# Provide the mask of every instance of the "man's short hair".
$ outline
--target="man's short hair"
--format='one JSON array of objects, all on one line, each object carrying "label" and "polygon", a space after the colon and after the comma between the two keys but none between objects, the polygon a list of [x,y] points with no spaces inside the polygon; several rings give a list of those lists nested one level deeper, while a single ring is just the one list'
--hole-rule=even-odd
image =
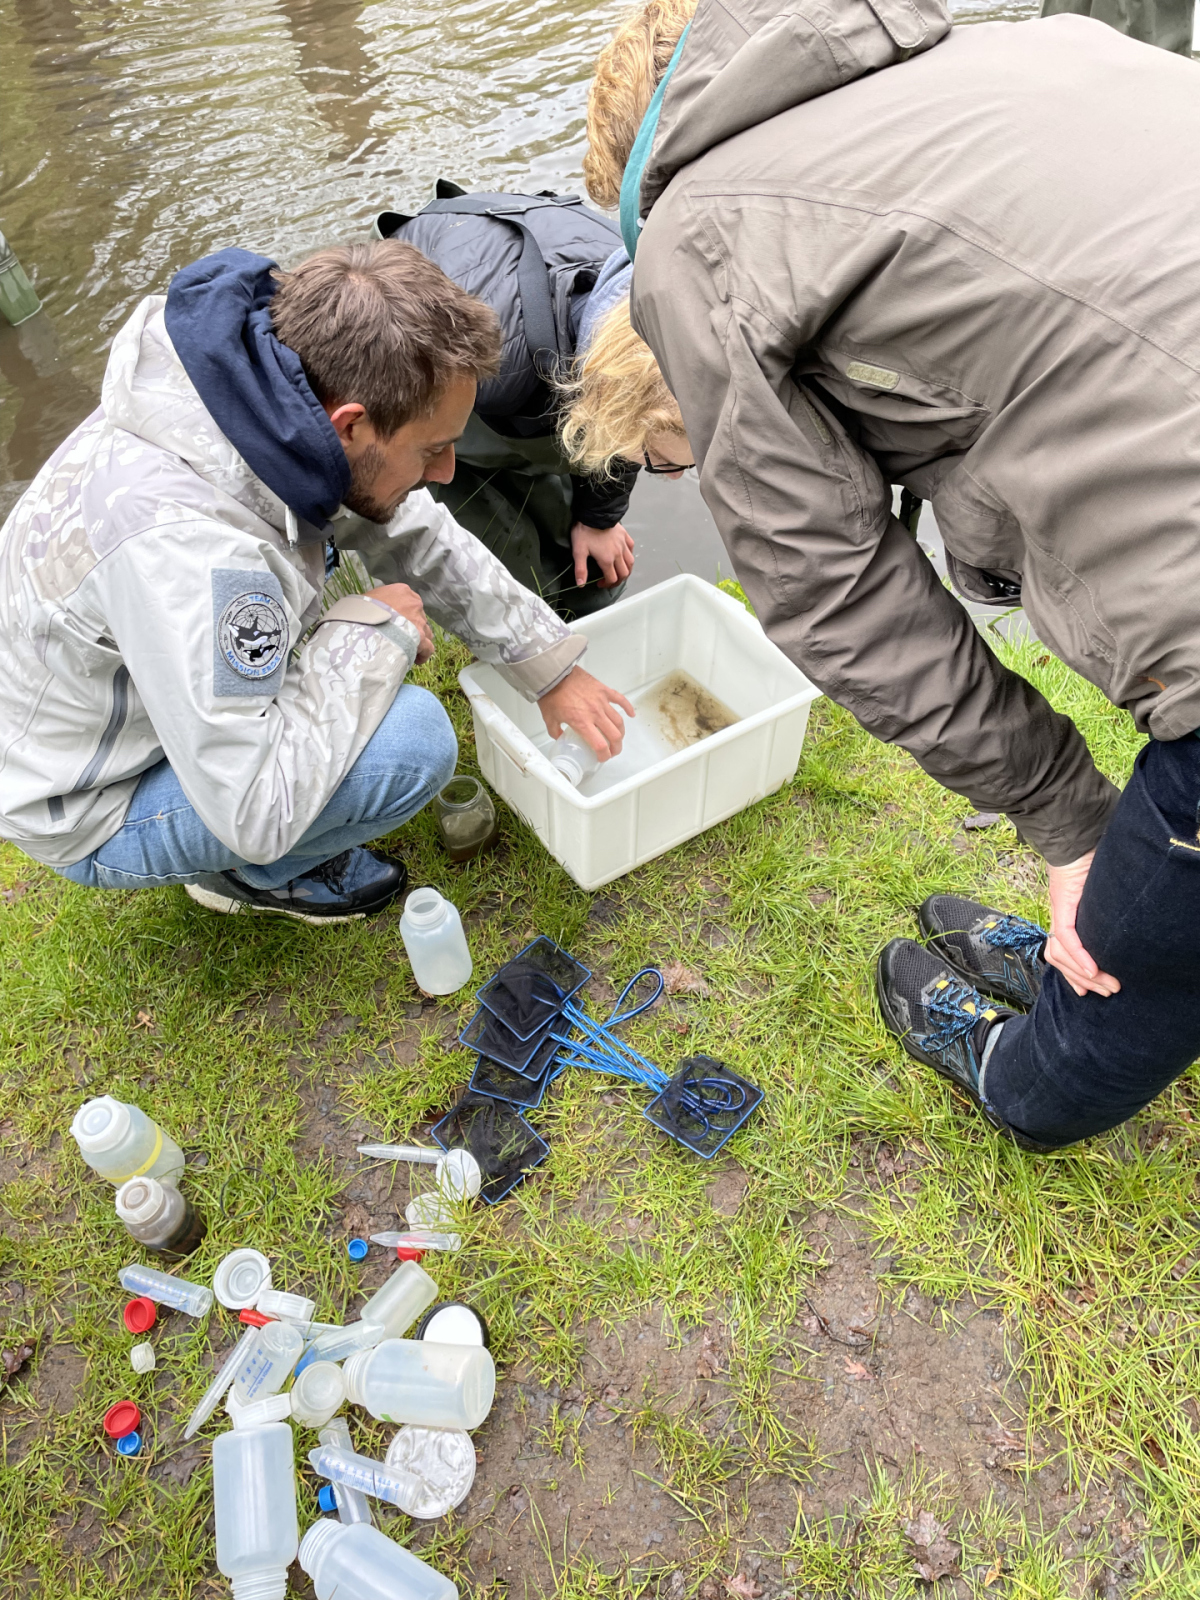
[{"label": "man's short hair", "polygon": [[412,245],[389,240],[325,248],[278,277],[279,286],[269,306],[276,337],[298,355],[311,386],[323,405],[362,404],[372,425],[386,438],[418,416],[428,415],[453,381],[469,376],[478,382],[498,371],[501,343],[500,322],[490,307],[466,292]]}]

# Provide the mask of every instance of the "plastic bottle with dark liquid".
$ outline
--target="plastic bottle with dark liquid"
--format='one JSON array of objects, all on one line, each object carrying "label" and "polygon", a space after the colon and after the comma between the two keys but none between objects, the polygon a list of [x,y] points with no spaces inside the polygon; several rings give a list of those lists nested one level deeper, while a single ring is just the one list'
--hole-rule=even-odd
[{"label": "plastic bottle with dark liquid", "polygon": [[116,1193],[117,1214],[131,1235],[148,1249],[166,1257],[182,1259],[194,1252],[205,1236],[206,1226],[192,1205],[176,1188],[149,1177],[136,1177],[125,1182]]}]

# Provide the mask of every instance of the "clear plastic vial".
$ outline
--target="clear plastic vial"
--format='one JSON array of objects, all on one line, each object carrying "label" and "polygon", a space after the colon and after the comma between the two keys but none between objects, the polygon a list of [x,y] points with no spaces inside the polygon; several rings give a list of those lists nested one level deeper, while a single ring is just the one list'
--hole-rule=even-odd
[{"label": "clear plastic vial", "polygon": [[175,1183],[183,1172],[185,1160],[182,1150],[158,1125],[137,1106],[124,1103],[106,1095],[85,1102],[75,1115],[70,1130],[86,1163],[102,1177],[118,1186],[135,1176],[153,1177],[164,1183]]},{"label": "clear plastic vial", "polygon": [[309,1462],[318,1475],[365,1495],[383,1500],[407,1512],[420,1497],[422,1485],[412,1472],[403,1467],[388,1467],[385,1463],[339,1447],[323,1444],[318,1448],[309,1451]]},{"label": "clear plastic vial", "polygon": [[315,1362],[321,1361],[340,1362],[355,1354],[371,1348],[381,1342],[384,1337],[384,1331],[380,1324],[358,1321],[345,1326],[329,1329],[320,1333],[307,1347],[299,1364],[298,1371],[302,1372]]},{"label": "clear plastic vial", "polygon": [[294,1445],[291,1427],[283,1421],[245,1430],[231,1429],[219,1435],[213,1444],[213,1484],[218,1569],[231,1581],[233,1600],[285,1600],[288,1568],[296,1554],[299,1543],[294,1470]]},{"label": "clear plastic vial", "polygon": [[416,1340],[388,1339],[372,1350],[353,1356],[345,1365],[346,1392],[351,1403],[363,1406],[379,1420],[427,1427],[472,1430],[481,1424],[489,1412],[495,1393],[495,1367],[490,1353],[484,1348]]},{"label": "clear plastic vial", "polygon": [[405,1262],[399,1266],[365,1304],[360,1313],[360,1320],[383,1327],[385,1338],[399,1338],[437,1298],[437,1284],[416,1262]]},{"label": "clear plastic vial", "polygon": [[455,906],[431,887],[415,889],[408,897],[401,919],[400,930],[416,983],[427,994],[448,995],[462,988],[471,978],[473,965],[459,914]]},{"label": "clear plastic vial", "polygon": [[[342,1523],[349,1524],[361,1522],[370,1523],[373,1517],[368,1499],[361,1491],[331,1479],[339,1517]],[[336,1416],[317,1432],[321,1444],[348,1455],[353,1455],[354,1451],[348,1425],[344,1417]]]},{"label": "clear plastic vial", "polygon": [[304,1571],[311,1577],[318,1600],[411,1600],[458,1600],[458,1590],[454,1583],[368,1523],[346,1524],[323,1518],[309,1528],[300,1546],[299,1561]]},{"label": "clear plastic vial", "polygon": [[214,1297],[211,1289],[145,1266],[132,1264],[120,1270],[117,1277],[123,1288],[133,1295],[145,1297],[196,1317],[203,1316],[211,1309]]},{"label": "clear plastic vial", "polygon": [[204,1223],[191,1204],[175,1186],[147,1177],[131,1178],[117,1189],[115,1200],[116,1213],[132,1237],[149,1249],[165,1256],[182,1259],[193,1252],[203,1240],[206,1231]]},{"label": "clear plastic vial", "polygon": [[600,758],[581,736],[568,726],[548,753],[551,765],[563,775],[576,789],[599,769]]},{"label": "clear plastic vial", "polygon": [[234,1378],[231,1392],[238,1404],[242,1405],[278,1393],[296,1365],[304,1348],[304,1336],[293,1324],[281,1322],[271,1322],[260,1328],[253,1347]]}]

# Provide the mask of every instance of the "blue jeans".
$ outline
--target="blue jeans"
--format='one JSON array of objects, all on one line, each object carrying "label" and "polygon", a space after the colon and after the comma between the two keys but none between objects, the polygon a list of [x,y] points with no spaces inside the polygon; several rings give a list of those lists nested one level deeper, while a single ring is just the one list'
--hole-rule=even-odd
[{"label": "blue jeans", "polygon": [[162,761],[142,775],[122,829],[90,855],[59,872],[82,886],[115,889],[158,887],[195,881],[204,875],[236,868],[244,882],[258,889],[279,888],[348,848],[361,845],[398,827],[423,808],[454,774],[458,744],[447,714],[435,696],[416,685],[403,685],[374,735],[312,826],[285,857],[268,865],[249,864],[213,835],[187,800],[168,761]]},{"label": "blue jeans", "polygon": [[987,1062],[983,1086],[987,1101],[1007,1123],[1045,1146],[1064,1146],[1115,1127],[1143,1108],[1200,1056],[1200,737],[1187,737],[1171,742],[1152,742],[1143,749],[1090,869],[1076,920],[1080,939],[1100,968],[1118,978],[1123,988],[1114,997],[1078,996],[1056,970],[1048,968],[1039,999],[1027,1017],[1006,1021]]}]

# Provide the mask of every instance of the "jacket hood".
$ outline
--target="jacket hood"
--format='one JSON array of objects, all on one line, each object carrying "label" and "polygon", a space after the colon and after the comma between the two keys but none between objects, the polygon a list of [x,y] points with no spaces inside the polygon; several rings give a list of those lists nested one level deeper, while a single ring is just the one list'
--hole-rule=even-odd
[{"label": "jacket hood", "polygon": [[323,530],[350,488],[350,471],[342,444],[307,380],[298,356],[275,337],[268,308],[276,289],[274,261],[233,247],[202,259],[176,273],[169,286],[165,308],[166,332],[194,388],[215,423],[258,478],[301,520]]},{"label": "jacket hood", "polygon": [[639,215],[644,218],[676,172],[714,146],[797,105],[935,45],[950,31],[950,17],[942,0],[814,0],[781,6],[778,0],[699,0],[684,46],[663,97],[656,134],[641,177]]}]

